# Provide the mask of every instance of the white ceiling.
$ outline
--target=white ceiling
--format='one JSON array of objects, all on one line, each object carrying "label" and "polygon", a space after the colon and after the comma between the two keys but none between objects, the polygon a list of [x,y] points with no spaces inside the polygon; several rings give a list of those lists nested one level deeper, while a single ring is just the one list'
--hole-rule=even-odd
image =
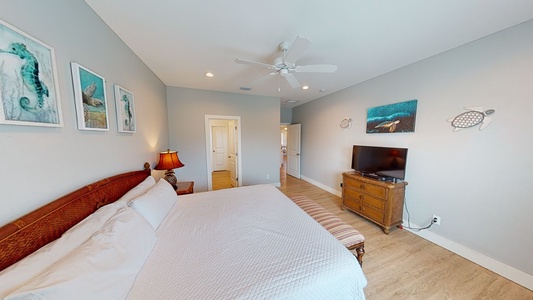
[{"label": "white ceiling", "polygon": [[[213,0],[160,0],[156,1],[136,0],[84,0],[166,85],[199,89],[280,97],[282,107],[293,107],[364,81],[523,22],[533,18],[533,1],[529,0],[343,0],[326,1],[314,0],[271,1],[243,0],[217,1]],[[314,42],[297,63],[301,65],[314,64],[337,64],[339,70],[330,74],[315,74],[299,73],[295,75],[299,82],[310,86],[309,90],[293,89],[277,76],[256,84],[251,91],[241,91],[240,86],[249,86],[251,82],[269,73],[268,69],[235,63],[235,58],[271,63],[280,53],[277,47],[282,41],[292,42],[297,36],[305,37]],[[300,100],[295,104],[285,104],[286,99]],[[215,76],[211,79],[204,75],[211,71]]]}]

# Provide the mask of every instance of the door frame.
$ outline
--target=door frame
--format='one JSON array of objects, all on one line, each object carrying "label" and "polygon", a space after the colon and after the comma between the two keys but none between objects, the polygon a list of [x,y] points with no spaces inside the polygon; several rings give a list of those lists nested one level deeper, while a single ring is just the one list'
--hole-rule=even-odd
[{"label": "door frame", "polygon": [[[301,151],[301,124],[292,124],[287,126],[288,130],[287,143],[287,165],[286,170],[288,175],[295,177],[299,179],[301,178],[301,155],[300,157]],[[298,136],[296,140],[294,140],[290,133],[294,133],[296,131]],[[296,169],[292,171],[291,166],[296,164]],[[291,141],[295,141],[297,145],[292,145]],[[292,146],[298,146],[294,148]]]},{"label": "door frame", "polygon": [[212,191],[212,135],[211,128],[210,124],[212,120],[235,120],[237,124],[237,165],[238,163],[237,169],[238,175],[237,186],[242,186],[242,166],[241,133],[241,116],[210,115],[205,115],[205,123],[206,145],[207,171],[207,175],[208,191]]}]

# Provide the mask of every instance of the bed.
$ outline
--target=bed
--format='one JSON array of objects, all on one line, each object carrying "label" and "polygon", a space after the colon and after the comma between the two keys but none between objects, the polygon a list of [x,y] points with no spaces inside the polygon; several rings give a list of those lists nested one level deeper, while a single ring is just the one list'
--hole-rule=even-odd
[{"label": "bed", "polygon": [[7,299],[164,299],[364,299],[365,277],[355,257],[332,235],[272,185],[259,185],[177,196],[168,183],[163,180],[156,182],[146,164],[144,170],[125,173],[101,180],[82,188],[0,228],[0,281],[0,299]]}]

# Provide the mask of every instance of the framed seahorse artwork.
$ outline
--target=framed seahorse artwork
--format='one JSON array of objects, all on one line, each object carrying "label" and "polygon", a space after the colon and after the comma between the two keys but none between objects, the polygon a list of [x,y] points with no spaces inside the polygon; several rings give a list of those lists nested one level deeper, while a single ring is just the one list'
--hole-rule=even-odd
[{"label": "framed seahorse artwork", "polygon": [[0,19],[0,124],[57,127],[63,127],[60,95],[54,49],[48,45]]},{"label": "framed seahorse artwork", "polygon": [[407,101],[386,105],[369,108],[367,111],[367,118],[366,133],[389,133],[410,132],[414,132],[415,126],[417,107],[418,100],[415,99]]},{"label": "framed seahorse artwork", "polygon": [[114,85],[114,91],[116,110],[117,114],[118,132],[136,133],[136,122],[134,104],[134,97],[133,93],[118,85]]},{"label": "framed seahorse artwork", "polygon": [[85,67],[84,67],[77,63],[71,61],[71,67],[77,116],[78,130],[86,130],[109,131],[108,113],[105,86],[105,79],[101,76]]}]

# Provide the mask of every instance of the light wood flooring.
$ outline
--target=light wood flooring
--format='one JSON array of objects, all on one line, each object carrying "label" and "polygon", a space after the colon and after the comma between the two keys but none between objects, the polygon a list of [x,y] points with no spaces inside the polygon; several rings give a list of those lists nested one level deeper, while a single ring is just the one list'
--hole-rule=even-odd
[{"label": "light wood flooring", "polygon": [[453,253],[407,231],[396,228],[392,229],[389,235],[385,235],[381,228],[349,211],[342,211],[340,198],[305,181],[286,175],[282,165],[280,177],[281,181],[280,190],[288,196],[297,195],[306,195],[359,230],[365,237],[365,247],[366,253],[363,259],[363,270],[369,283],[364,291],[368,300],[395,299],[511,299],[515,300],[533,299],[533,292]]},{"label": "light wood flooring", "polygon": [[212,189],[215,190],[230,188],[232,188],[230,176],[230,172],[228,171],[215,171],[213,172],[212,173]]}]

